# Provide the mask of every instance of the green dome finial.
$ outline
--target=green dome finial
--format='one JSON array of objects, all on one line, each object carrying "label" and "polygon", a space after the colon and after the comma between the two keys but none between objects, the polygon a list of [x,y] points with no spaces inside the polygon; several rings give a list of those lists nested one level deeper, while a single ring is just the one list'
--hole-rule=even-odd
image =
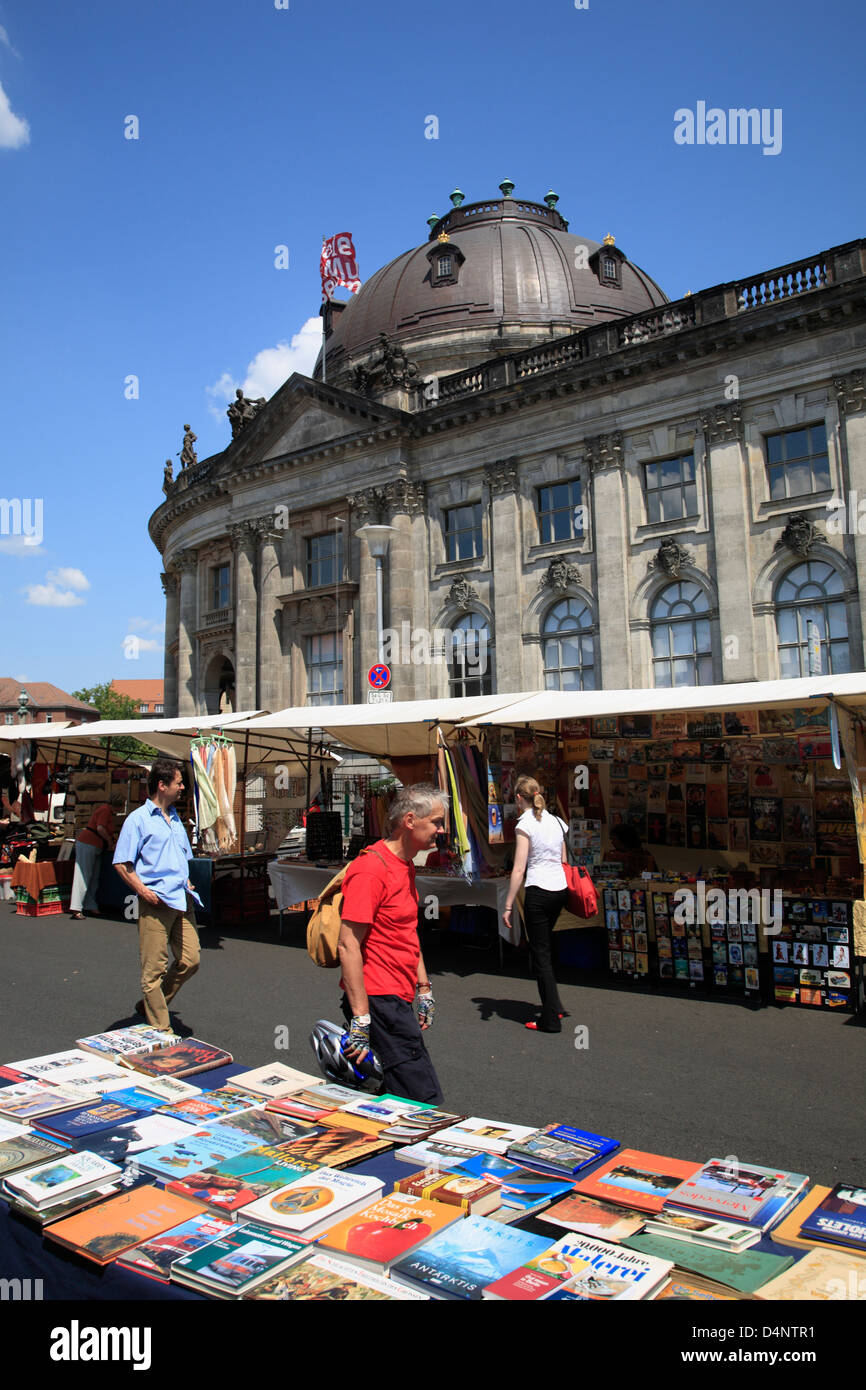
[{"label": "green dome finial", "polygon": [[431,229],[435,225],[441,220],[439,214],[435,214],[430,216],[427,220],[427,224]]},{"label": "green dome finial", "polygon": [[505,178],[498,186],[503,195],[504,198],[510,198],[515,185],[511,180]]},{"label": "green dome finial", "polygon": [[544,201],[550,210],[554,210],[559,200],[559,195],[552,190],[551,190],[544,196]]},{"label": "green dome finial", "polygon": [[453,206],[456,208],[460,207],[465,199],[465,195],[459,188],[455,188],[449,196]]}]

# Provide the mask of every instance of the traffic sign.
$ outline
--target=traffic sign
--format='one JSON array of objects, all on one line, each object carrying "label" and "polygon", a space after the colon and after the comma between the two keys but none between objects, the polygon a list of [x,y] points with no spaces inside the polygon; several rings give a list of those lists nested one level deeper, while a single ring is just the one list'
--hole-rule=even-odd
[{"label": "traffic sign", "polygon": [[379,690],[369,689],[367,697],[367,702],[371,704],[381,704],[393,702],[393,691],[389,690]]},{"label": "traffic sign", "polygon": [[391,678],[391,673],[389,667],[382,663],[378,663],[371,667],[368,673],[368,683],[373,690],[383,690],[390,684]]}]

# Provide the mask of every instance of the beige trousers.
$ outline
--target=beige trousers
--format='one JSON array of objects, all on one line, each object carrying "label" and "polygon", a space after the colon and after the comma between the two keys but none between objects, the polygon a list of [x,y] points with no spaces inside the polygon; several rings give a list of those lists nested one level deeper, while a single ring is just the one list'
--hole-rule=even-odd
[{"label": "beige trousers", "polygon": [[[168,1005],[181,987],[199,969],[200,949],[194,914],[163,905],[151,906],[140,899],[139,934],[142,998],[147,1022],[156,1028],[170,1029]],[[169,966],[169,947],[174,960]]]}]

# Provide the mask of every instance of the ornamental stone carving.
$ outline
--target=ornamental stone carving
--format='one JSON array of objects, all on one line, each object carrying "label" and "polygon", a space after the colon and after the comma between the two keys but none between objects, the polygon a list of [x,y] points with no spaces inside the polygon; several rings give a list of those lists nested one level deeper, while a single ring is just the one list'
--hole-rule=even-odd
[{"label": "ornamental stone carving", "polygon": [[233,524],[229,527],[229,535],[233,549],[243,549],[251,552],[255,547],[260,534],[273,526],[273,517],[269,515],[264,517],[248,518]]},{"label": "ornamental stone carving", "polygon": [[680,578],[683,568],[694,563],[693,555],[671,537],[665,537],[661,542],[658,550],[651,563],[651,568],[656,568],[668,577],[674,579]]},{"label": "ornamental stone carving", "polygon": [[580,571],[576,565],[567,563],[563,555],[558,555],[551,561],[546,571],[539,581],[539,589],[550,588],[557,593],[564,593],[572,586],[580,583]]},{"label": "ornamental stone carving", "polygon": [[407,513],[411,516],[422,514],[426,508],[425,488],[423,482],[416,482],[401,475],[387,483],[381,491],[390,518],[399,513]]},{"label": "ornamental stone carving", "polygon": [[592,474],[615,468],[621,470],[623,466],[623,436],[621,431],[615,431],[607,435],[591,437],[585,441],[585,460]]},{"label": "ornamental stone carving", "polygon": [[298,606],[297,619],[300,626],[327,631],[334,629],[337,609],[334,599],[327,597],[318,597],[302,601]]},{"label": "ornamental stone carving", "polygon": [[179,576],[173,572],[165,572],[160,574],[160,579],[164,595],[169,597],[177,593],[179,585]]},{"label": "ornamental stone carving", "polygon": [[199,562],[198,553],[195,549],[186,549],[179,552],[173,557],[172,564],[175,570],[181,572],[192,572],[197,571]]},{"label": "ornamental stone carving", "polygon": [[853,413],[866,409],[866,373],[861,370],[855,370],[842,377],[834,378],[834,384],[840,411],[844,413]]},{"label": "ornamental stone carving", "polygon": [[166,459],[164,467],[164,471],[163,490],[167,497],[174,490],[173,467],[171,459]]},{"label": "ornamental stone carving", "polygon": [[378,524],[384,500],[383,490],[377,488],[369,488],[348,496],[347,500],[360,525]]},{"label": "ornamental stone carving", "polygon": [[249,399],[245,397],[241,388],[236,388],[236,400],[229,405],[226,413],[231,423],[232,439],[236,439],[253,421],[266,403],[266,398]]},{"label": "ornamental stone carving", "polygon": [[724,403],[701,412],[699,424],[709,444],[743,440],[743,427],[739,402]]},{"label": "ornamental stone carving", "polygon": [[198,462],[197,455],[194,446],[197,440],[197,436],[192,432],[189,424],[184,424],[184,432],[182,448],[179,454],[181,469],[193,466]]},{"label": "ornamental stone carving", "polygon": [[519,482],[517,460],[514,456],[485,466],[485,479],[488,485],[492,496],[517,493]]},{"label": "ornamental stone carving", "polygon": [[410,361],[406,353],[397,345],[392,342],[384,332],[380,332],[379,336],[382,355],[381,361],[378,365],[378,374],[383,385],[387,387],[395,386],[403,387],[415,385],[419,374],[417,365]]},{"label": "ornamental stone carving", "polygon": [[773,549],[777,550],[787,548],[800,558],[807,558],[816,540],[821,539],[821,533],[816,525],[804,514],[789,514],[788,522]]},{"label": "ornamental stone carving", "polygon": [[451,604],[466,612],[479,597],[476,589],[469,583],[464,575],[457,575],[450,588],[448,597]]}]

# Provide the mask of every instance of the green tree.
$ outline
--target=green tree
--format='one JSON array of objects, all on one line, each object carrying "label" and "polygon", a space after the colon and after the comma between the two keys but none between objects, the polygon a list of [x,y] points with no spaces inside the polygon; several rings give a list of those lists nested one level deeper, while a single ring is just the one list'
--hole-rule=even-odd
[{"label": "green tree", "polygon": [[[138,705],[133,698],[119,693],[107,682],[72,692],[75,698],[96,708],[103,720],[130,720],[140,718]],[[130,736],[117,736],[111,738],[111,747],[114,752],[149,760],[159,755],[153,748]],[[108,740],[104,736],[100,740],[101,746],[107,746]]]}]

